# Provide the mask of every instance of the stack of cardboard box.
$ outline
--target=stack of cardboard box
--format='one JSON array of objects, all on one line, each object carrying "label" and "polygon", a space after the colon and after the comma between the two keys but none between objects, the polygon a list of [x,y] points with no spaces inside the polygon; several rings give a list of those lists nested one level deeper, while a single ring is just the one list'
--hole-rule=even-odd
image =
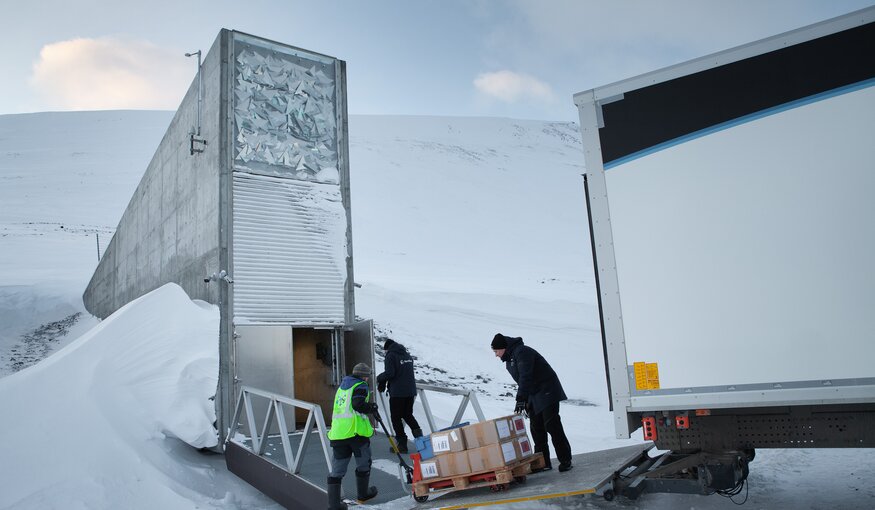
[{"label": "stack of cardboard box", "polygon": [[416,442],[418,451],[422,454],[420,465],[423,479],[465,475],[465,474],[496,470],[531,456],[533,452],[532,446],[526,432],[524,419],[518,415],[511,415],[456,428],[449,429],[433,433],[429,437],[421,438]]}]

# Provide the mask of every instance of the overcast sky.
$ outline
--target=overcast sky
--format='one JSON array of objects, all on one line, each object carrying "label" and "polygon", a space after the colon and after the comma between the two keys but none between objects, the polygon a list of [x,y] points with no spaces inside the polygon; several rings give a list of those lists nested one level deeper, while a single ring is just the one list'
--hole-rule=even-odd
[{"label": "overcast sky", "polygon": [[383,114],[493,116],[549,120],[577,120],[572,94],[874,5],[875,0],[427,0],[256,0],[235,2],[224,0],[33,0],[0,0],[0,48],[4,70],[0,77],[0,114],[61,110],[148,109],[175,110],[196,72],[196,63],[183,53],[209,49],[221,28],[234,29],[346,60],[350,114]]}]

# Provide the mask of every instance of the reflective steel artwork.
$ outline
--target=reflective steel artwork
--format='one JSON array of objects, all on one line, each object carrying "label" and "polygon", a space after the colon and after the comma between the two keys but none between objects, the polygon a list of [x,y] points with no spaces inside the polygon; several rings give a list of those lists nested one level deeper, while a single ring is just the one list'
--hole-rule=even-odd
[{"label": "reflective steel artwork", "polygon": [[235,112],[236,139],[235,154],[236,163],[258,172],[320,182],[338,182],[337,125],[335,114],[335,92],[334,69],[332,65],[245,44],[240,44],[236,59]]}]

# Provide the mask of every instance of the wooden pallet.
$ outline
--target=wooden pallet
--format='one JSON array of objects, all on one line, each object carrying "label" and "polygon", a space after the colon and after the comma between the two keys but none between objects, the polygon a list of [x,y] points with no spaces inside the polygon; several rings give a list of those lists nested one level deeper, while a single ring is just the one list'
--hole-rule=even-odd
[{"label": "wooden pallet", "polygon": [[423,498],[434,494],[480,487],[489,487],[502,489],[515,480],[522,479],[533,470],[545,467],[545,462],[541,453],[535,453],[531,456],[520,460],[499,469],[482,471],[463,475],[435,478],[413,482],[414,497]]}]

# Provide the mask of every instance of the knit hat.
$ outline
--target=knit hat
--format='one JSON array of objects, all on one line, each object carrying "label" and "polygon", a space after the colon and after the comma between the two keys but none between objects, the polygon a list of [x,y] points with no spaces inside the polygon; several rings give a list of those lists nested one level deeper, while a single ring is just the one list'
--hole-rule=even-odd
[{"label": "knit hat", "polygon": [[372,371],[370,366],[365,363],[359,363],[354,366],[352,371],[352,375],[358,377],[366,377],[371,375]]},{"label": "knit hat", "polygon": [[507,337],[498,332],[494,337],[491,343],[491,347],[493,350],[506,349],[507,347]]}]

